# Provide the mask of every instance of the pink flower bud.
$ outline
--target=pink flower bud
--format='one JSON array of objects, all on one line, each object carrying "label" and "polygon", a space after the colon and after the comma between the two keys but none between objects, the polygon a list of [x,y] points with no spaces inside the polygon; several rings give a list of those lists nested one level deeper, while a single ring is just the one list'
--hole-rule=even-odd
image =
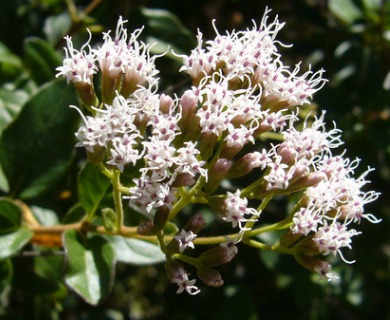
[{"label": "pink flower bud", "polygon": [[180,104],[182,112],[182,116],[178,123],[179,126],[182,132],[182,136],[184,141],[195,140],[199,133],[200,132],[199,119],[196,115],[196,107],[198,98],[192,91],[188,90],[182,95],[181,99]]},{"label": "pink flower bud", "polygon": [[225,264],[231,261],[236,255],[237,251],[232,247],[219,245],[219,246],[214,247],[201,254],[199,258],[204,266],[210,267],[214,267],[220,265]]},{"label": "pink flower bud", "polygon": [[235,162],[231,167],[231,168],[227,175],[227,178],[236,178],[244,176],[252,171],[254,167],[253,164],[255,160],[257,157],[252,153],[248,153]]},{"label": "pink flower bud", "polygon": [[189,186],[193,185],[195,182],[195,180],[193,176],[187,173],[185,174],[178,174],[175,179],[173,183],[172,182],[172,187],[176,187]]},{"label": "pink flower bud", "polygon": [[217,160],[213,167],[209,170],[208,177],[209,177],[208,181],[205,185],[205,190],[208,194],[212,194],[218,187],[223,179],[225,178],[229,171],[231,167],[233,161],[223,158]]},{"label": "pink flower bud", "polygon": [[204,218],[202,214],[200,213],[198,213],[193,216],[190,219],[184,227],[185,230],[187,231],[191,231],[195,234],[198,234],[203,227],[204,227],[206,223]]},{"label": "pink flower bud", "polygon": [[153,225],[152,221],[148,220],[149,221],[142,222],[138,225],[137,230],[137,232],[138,234],[147,236],[154,235],[156,234],[156,230],[154,226]]},{"label": "pink flower bud", "polygon": [[301,265],[307,269],[313,272],[319,273],[320,274],[326,276],[330,273],[331,265],[325,261],[320,260],[316,258],[314,258],[310,256],[302,255],[299,254],[295,256],[296,261]]},{"label": "pink flower bud", "polygon": [[224,282],[222,278],[220,273],[214,269],[205,267],[201,267],[197,269],[197,271],[198,277],[207,285],[213,287],[218,287],[222,286]]},{"label": "pink flower bud", "polygon": [[154,217],[153,224],[155,228],[162,230],[165,226],[166,222],[167,223],[170,211],[170,210],[167,205],[163,205],[163,206],[158,207]]},{"label": "pink flower bud", "polygon": [[97,106],[99,102],[94,89],[93,83],[77,82],[74,83],[74,84],[76,91],[82,102],[89,111],[91,111],[91,107],[93,106]]},{"label": "pink flower bud", "polygon": [[[326,175],[322,172],[313,172],[309,174],[298,179],[290,185],[290,188],[295,190],[296,189],[301,189],[310,187],[318,185],[318,184],[326,178]],[[296,174],[294,171],[294,175]]]},{"label": "pink flower bud", "polygon": [[213,153],[215,145],[218,139],[218,136],[211,132],[207,132],[202,134],[201,140],[199,144],[199,148],[202,156],[202,159],[207,160],[210,158]]},{"label": "pink flower bud", "polygon": [[188,91],[185,91],[181,98],[180,103],[182,108],[183,116],[184,116],[188,113],[194,113],[195,111],[198,100],[198,97],[190,90],[186,90]]},{"label": "pink flower bud", "polygon": [[169,114],[172,106],[173,106],[173,100],[170,96],[163,94],[160,97],[160,109],[163,114]]},{"label": "pink flower bud", "polygon": [[298,241],[302,236],[301,234],[292,233],[290,229],[289,231],[282,235],[279,242],[281,246],[286,247],[288,247],[292,245]]},{"label": "pink flower bud", "polygon": [[309,237],[308,237],[299,242],[296,246],[297,252],[298,252],[303,255],[308,256],[312,256],[316,255],[321,254],[320,249],[317,243],[314,241],[312,236],[311,236]]}]

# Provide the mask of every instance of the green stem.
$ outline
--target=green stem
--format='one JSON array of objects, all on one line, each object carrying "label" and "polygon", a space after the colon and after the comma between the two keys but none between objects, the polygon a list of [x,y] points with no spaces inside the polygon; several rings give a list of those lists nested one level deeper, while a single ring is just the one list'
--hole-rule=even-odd
[{"label": "green stem", "polygon": [[194,200],[194,196],[198,190],[200,190],[205,182],[205,177],[201,176],[196,183],[190,190],[187,193],[185,188],[180,189],[180,193],[181,191],[180,199],[176,202],[171,211],[168,219],[169,221],[173,219],[183,208]]},{"label": "green stem", "polygon": [[245,232],[245,237],[248,238],[267,232],[271,231],[280,230],[286,229],[290,227],[292,223],[292,217],[290,216],[276,223],[266,226],[258,228]]},{"label": "green stem", "polygon": [[118,170],[114,170],[112,179],[113,191],[113,195],[115,207],[115,209],[117,216],[117,229],[120,234],[122,230],[124,216],[122,198],[122,194],[119,189],[121,185],[120,182],[120,171]]},{"label": "green stem", "polygon": [[178,253],[174,254],[171,256],[175,259],[180,260],[187,263],[192,265],[196,267],[197,266],[199,265],[199,260],[195,258],[194,258]]},{"label": "green stem", "polygon": [[98,165],[101,172],[107,177],[111,180],[113,179],[114,175],[112,171],[106,168],[103,164],[104,163],[99,162]]},{"label": "green stem", "polygon": [[163,230],[159,230],[161,231],[157,233],[157,237],[160,247],[161,250],[165,255],[166,251],[166,247],[164,234]]},{"label": "green stem", "polygon": [[264,250],[272,251],[280,253],[294,255],[296,251],[288,248],[285,248],[281,246],[279,246],[279,243],[274,244],[276,245],[271,246],[263,243],[256,240],[250,239],[243,239],[242,242],[252,247]]},{"label": "green stem", "polygon": [[260,249],[272,251],[272,247],[261,242],[251,239],[246,238],[241,241],[249,246],[254,247]]},{"label": "green stem", "polygon": [[[261,213],[265,208],[273,197],[273,194],[271,193],[265,198],[263,200],[257,210],[257,211]],[[258,218],[258,216],[254,215],[249,219],[251,220],[246,223],[244,228],[247,229],[252,229],[253,225],[254,225]],[[246,231],[245,234],[246,235],[248,231]]]}]

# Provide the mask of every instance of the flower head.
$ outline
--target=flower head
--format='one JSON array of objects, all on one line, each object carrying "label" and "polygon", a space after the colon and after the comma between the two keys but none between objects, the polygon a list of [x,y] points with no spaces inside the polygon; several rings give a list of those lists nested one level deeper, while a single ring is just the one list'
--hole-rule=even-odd
[{"label": "flower head", "polygon": [[[63,61],[63,65],[55,69],[60,72],[56,73],[56,77],[62,76],[66,78],[67,83],[71,82],[78,83],[92,84],[93,75],[97,73],[98,69],[95,63],[96,59],[95,53],[89,45],[90,38],[87,42],[81,49],[80,51],[76,50],[73,46],[72,40],[70,36],[66,36],[65,39],[68,47],[64,48],[66,57]],[[92,35],[89,33],[90,37]]]}]

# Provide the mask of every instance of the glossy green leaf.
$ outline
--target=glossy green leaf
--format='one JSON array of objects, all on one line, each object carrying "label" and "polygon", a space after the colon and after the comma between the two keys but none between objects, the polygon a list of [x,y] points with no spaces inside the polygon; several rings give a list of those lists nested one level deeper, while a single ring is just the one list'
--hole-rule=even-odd
[{"label": "glossy green leaf", "polygon": [[113,245],[114,249],[116,253],[117,261],[130,264],[139,265],[144,265],[153,264],[165,261],[165,255],[161,251],[158,245],[153,244],[142,240],[125,238],[120,236],[105,236],[110,240]]},{"label": "glossy green leaf", "polygon": [[74,151],[74,135],[78,119],[77,113],[67,107],[71,104],[75,104],[77,100],[73,89],[62,80],[56,80],[44,86],[33,96],[27,101],[16,120],[11,123],[4,131],[0,139],[0,161],[4,174],[7,178],[11,194],[16,197],[27,199],[35,197],[52,188],[64,175],[73,157]]},{"label": "glossy green leaf", "polygon": [[34,233],[27,229],[22,228],[17,231],[0,236],[0,259],[5,259],[13,255],[19,251],[32,237]]},{"label": "glossy green leaf", "polygon": [[80,203],[88,214],[91,215],[95,213],[104,197],[106,195],[107,191],[111,184],[111,181],[104,175],[100,172],[99,167],[92,163],[87,162],[84,167],[80,173],[78,180],[78,194]]},{"label": "glossy green leaf", "polygon": [[[142,8],[141,13],[147,21],[147,31],[154,36],[148,39],[149,43],[158,44],[150,50],[155,54],[167,53],[170,58],[180,60],[181,62],[181,58],[171,54],[172,50],[176,53],[180,54],[189,52],[196,44],[194,35],[187,29],[184,26],[177,17],[173,14],[171,12],[159,9]],[[172,49],[167,52],[168,48]]]},{"label": "glossy green leaf", "polygon": [[39,84],[45,83],[54,79],[56,73],[55,68],[62,64],[62,60],[60,56],[49,42],[39,38],[28,38],[24,43],[24,49],[26,57],[26,61],[31,73],[32,78]]},{"label": "glossy green leaf", "polygon": [[90,238],[84,238],[81,234],[74,230],[70,230],[64,233],[63,240],[67,257],[67,268],[65,278],[67,285],[89,303],[95,305],[99,303],[109,292],[113,283],[114,275],[115,253],[109,241],[100,236],[94,236]]},{"label": "glossy green leaf", "polygon": [[29,98],[29,94],[23,90],[19,90],[5,87],[1,87],[0,90],[0,132],[11,122],[12,122],[19,112],[24,104]]},{"label": "glossy green leaf", "polygon": [[328,5],[331,12],[338,18],[344,22],[348,24],[351,24],[358,19],[362,17],[362,13],[358,7],[356,6],[352,0],[329,0]]},{"label": "glossy green leaf", "polygon": [[17,68],[22,68],[22,63],[19,57],[12,53],[7,47],[4,43],[0,42],[0,63],[3,64],[8,64],[13,66]]},{"label": "glossy green leaf", "polygon": [[9,49],[4,43],[0,42],[0,80],[5,80],[2,78],[11,78],[15,77],[21,72],[22,68],[23,68],[21,59],[10,50]]},{"label": "glossy green leaf", "polygon": [[9,194],[9,187],[7,179],[4,173],[0,162],[0,191],[1,191],[7,194],[8,192]]},{"label": "glossy green leaf", "polygon": [[22,213],[21,208],[17,205],[11,200],[6,198],[0,198],[0,234],[7,233],[15,231],[20,228],[21,223],[22,219]]},{"label": "glossy green leaf", "polygon": [[362,0],[362,2],[365,8],[370,11],[379,10],[383,5],[382,0]]},{"label": "glossy green leaf", "polygon": [[82,205],[78,202],[68,210],[65,216],[62,220],[62,223],[65,224],[74,223],[78,222],[85,217],[86,213],[85,210]]},{"label": "glossy green leaf", "polygon": [[49,16],[45,21],[43,30],[46,35],[47,39],[53,44],[57,43],[68,31],[71,26],[72,22],[70,17],[67,11],[58,15]]},{"label": "glossy green leaf", "polygon": [[59,223],[58,218],[58,216],[55,211],[40,207],[36,206],[30,206],[30,208],[33,214],[40,224],[46,226],[50,226],[55,225]]}]

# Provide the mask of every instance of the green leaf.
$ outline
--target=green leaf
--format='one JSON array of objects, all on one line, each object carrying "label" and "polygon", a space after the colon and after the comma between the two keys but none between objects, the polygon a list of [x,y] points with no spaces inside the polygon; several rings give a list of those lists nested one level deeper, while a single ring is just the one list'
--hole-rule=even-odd
[{"label": "green leaf", "polygon": [[54,45],[55,44],[68,32],[70,27],[71,27],[72,22],[68,12],[65,12],[55,16],[49,16],[45,21],[44,25],[43,30],[46,35],[47,39]]},{"label": "green leaf", "polygon": [[17,76],[22,70],[23,69],[22,62],[18,56],[12,53],[4,43],[0,42],[0,80],[3,81],[6,79],[12,78]]},{"label": "green leaf", "polygon": [[32,78],[39,84],[43,84],[54,79],[55,75],[55,68],[62,64],[62,60],[60,56],[49,42],[39,38],[27,38],[24,43],[24,49],[26,57],[26,61],[31,73]]},{"label": "green leaf", "polygon": [[4,130],[0,140],[0,161],[4,173],[7,178],[11,194],[15,197],[26,199],[34,198],[51,189],[64,175],[73,157],[74,151],[74,136],[78,115],[67,107],[71,104],[75,104],[77,100],[74,90],[62,80],[56,80],[44,86],[26,102],[18,117]]},{"label": "green leaf", "polygon": [[6,198],[0,198],[0,234],[6,233],[13,232],[20,228],[22,219],[22,209],[11,200]]},{"label": "green leaf", "polygon": [[30,206],[30,208],[33,214],[40,224],[46,226],[50,226],[55,225],[59,223],[58,216],[55,211],[48,209],[36,206]]},{"label": "green leaf", "polygon": [[99,206],[112,182],[104,175],[101,172],[97,165],[87,162],[84,167],[80,173],[78,180],[78,192],[79,200],[81,204],[85,210],[89,215],[93,215],[99,207]]},{"label": "green leaf", "polygon": [[382,0],[362,0],[362,2],[366,10],[371,11],[381,10],[380,9],[383,4],[382,5]]},{"label": "green leaf", "polygon": [[329,8],[330,11],[338,18],[349,25],[356,21],[357,19],[362,18],[363,15],[360,9],[356,6],[352,0],[329,0],[328,4]]},{"label": "green leaf", "polygon": [[70,288],[76,292],[90,304],[95,305],[99,303],[110,291],[113,283],[114,275],[115,253],[109,241],[100,236],[94,236],[90,238],[84,238],[81,234],[74,230],[69,230],[63,234],[63,241],[68,261],[65,277],[65,281]]},{"label": "green leaf", "polygon": [[78,222],[85,217],[86,213],[85,214],[85,210],[82,205],[78,202],[68,210],[65,216],[62,220],[62,223],[65,224],[74,223]]},{"label": "green leaf", "polygon": [[34,233],[27,229],[21,228],[15,232],[0,236],[0,259],[5,259],[13,255],[19,251],[32,237]]},{"label": "green leaf", "polygon": [[125,238],[120,236],[106,236],[107,240],[108,238],[112,244],[116,253],[117,261],[129,264],[138,265],[145,265],[154,264],[165,261],[165,255],[161,251],[159,246],[142,240]]},{"label": "green leaf", "polygon": [[3,64],[11,65],[15,67],[16,68],[21,69],[22,67],[22,63],[19,57],[14,54],[8,49],[4,43],[0,42],[0,63],[3,67]]},{"label": "green leaf", "polygon": [[1,87],[0,90],[0,132],[11,122],[12,122],[17,115],[20,111],[24,103],[28,100],[29,96],[27,92],[23,90],[19,90],[5,87]]},{"label": "green leaf", "polygon": [[7,194],[9,193],[9,187],[7,179],[4,173],[0,162],[0,191],[1,191]]},{"label": "green leaf", "polygon": [[[142,8],[141,13],[147,21],[147,32],[153,35],[153,37],[148,38],[148,42],[158,45],[151,48],[153,54],[159,54],[167,52],[168,47],[176,53],[180,54],[187,53],[197,44],[194,36],[188,29],[187,30],[177,17],[168,11],[157,9]],[[170,50],[167,54],[170,58],[181,61],[181,58],[172,54]]]}]

